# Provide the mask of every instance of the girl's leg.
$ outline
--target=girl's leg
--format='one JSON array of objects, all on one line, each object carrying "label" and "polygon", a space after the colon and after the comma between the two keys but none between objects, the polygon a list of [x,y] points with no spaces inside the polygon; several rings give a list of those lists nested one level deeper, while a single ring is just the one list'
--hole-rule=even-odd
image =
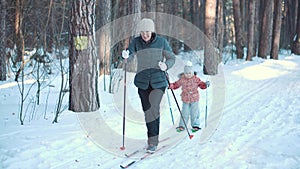
[{"label": "girl's leg", "polygon": [[[181,114],[182,112],[182,117],[180,119],[179,126],[185,127],[183,120],[184,118],[185,123],[187,124],[189,120],[190,105],[191,104],[185,103],[183,101],[182,106],[182,110]],[[183,119],[182,118],[183,116]]]},{"label": "girl's leg", "polygon": [[198,102],[194,102],[189,105],[191,105],[190,108],[191,124],[192,127],[200,127],[200,115],[199,106],[199,102],[197,101]]}]

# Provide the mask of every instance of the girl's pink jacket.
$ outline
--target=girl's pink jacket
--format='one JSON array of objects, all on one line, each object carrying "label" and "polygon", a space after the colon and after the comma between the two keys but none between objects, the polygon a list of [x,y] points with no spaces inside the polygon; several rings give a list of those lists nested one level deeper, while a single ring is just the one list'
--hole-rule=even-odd
[{"label": "girl's pink jacket", "polygon": [[169,87],[171,89],[177,89],[180,87],[182,87],[182,91],[181,96],[182,101],[186,103],[190,103],[194,102],[199,101],[200,97],[198,90],[198,86],[201,89],[206,89],[207,87],[205,82],[201,81],[202,80],[195,75],[193,77],[189,78],[186,78],[183,74],[179,80],[175,82],[170,84]]}]

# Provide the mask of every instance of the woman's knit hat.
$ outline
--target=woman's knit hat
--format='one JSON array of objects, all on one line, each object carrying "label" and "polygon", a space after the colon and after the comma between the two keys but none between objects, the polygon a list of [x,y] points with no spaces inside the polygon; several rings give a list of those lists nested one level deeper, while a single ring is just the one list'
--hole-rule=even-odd
[{"label": "woman's knit hat", "polygon": [[184,73],[186,74],[195,72],[193,70],[193,67],[192,62],[188,61],[185,66],[184,69]]},{"label": "woman's knit hat", "polygon": [[137,30],[138,32],[145,31],[155,32],[155,26],[153,20],[148,18],[145,18],[143,19],[139,22],[137,26]]}]

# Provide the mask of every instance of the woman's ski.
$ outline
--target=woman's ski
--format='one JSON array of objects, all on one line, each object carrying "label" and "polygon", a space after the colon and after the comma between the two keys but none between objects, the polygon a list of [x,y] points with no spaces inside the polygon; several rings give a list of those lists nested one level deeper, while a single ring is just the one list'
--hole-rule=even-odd
[{"label": "woman's ski", "polygon": [[[130,157],[132,157],[140,152],[144,150],[145,149],[141,149],[137,150],[133,152],[128,154],[126,152],[125,156],[129,158]],[[159,141],[159,143],[162,143],[168,140],[169,139],[171,138],[169,137],[167,137]]]},{"label": "woman's ski", "polygon": [[[119,166],[123,169],[125,169],[133,165],[134,164],[135,164],[141,161],[154,154],[156,153],[148,153],[146,152],[143,156],[136,160],[134,160],[130,162],[126,165],[121,165]],[[161,147],[156,150],[156,152],[157,152],[166,147],[168,146],[165,145]]]}]

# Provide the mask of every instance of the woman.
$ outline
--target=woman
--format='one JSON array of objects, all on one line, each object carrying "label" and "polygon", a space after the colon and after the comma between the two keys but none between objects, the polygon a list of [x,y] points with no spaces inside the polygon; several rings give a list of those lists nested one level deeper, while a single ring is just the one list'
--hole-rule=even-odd
[{"label": "woman", "polygon": [[138,88],[138,92],[141,102],[142,106],[145,116],[145,120],[147,128],[148,143],[147,152],[154,153],[156,149],[158,144],[160,116],[160,104],[164,93],[167,86],[166,76],[165,71],[169,69],[174,65],[175,61],[175,56],[167,40],[162,37],[158,36],[155,32],[155,27],[154,23],[151,19],[145,18],[139,22],[136,29],[140,32],[140,36],[136,37],[132,41],[129,45],[128,49],[122,52],[122,57],[126,60],[129,56],[136,55],[137,57],[137,72],[134,79],[134,85]]}]

